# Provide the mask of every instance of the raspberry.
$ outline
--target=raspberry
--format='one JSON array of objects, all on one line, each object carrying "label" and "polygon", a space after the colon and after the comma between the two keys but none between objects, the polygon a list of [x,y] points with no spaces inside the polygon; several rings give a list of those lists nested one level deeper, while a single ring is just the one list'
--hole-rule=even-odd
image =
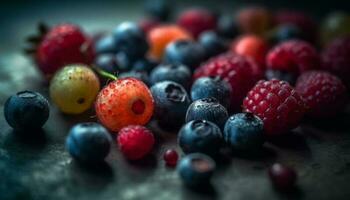
[{"label": "raspberry", "polygon": [[229,82],[232,88],[231,101],[231,105],[233,110],[237,110],[240,106],[244,97],[248,91],[252,88],[260,75],[259,67],[257,65],[252,59],[241,56],[236,54],[230,53],[226,53],[213,58],[196,70],[194,74],[194,80],[204,76],[219,76],[223,79]]},{"label": "raspberry", "polygon": [[149,89],[143,82],[137,79],[133,78],[122,78],[108,84],[105,88],[103,88],[100,92],[97,97],[95,105],[96,114],[101,123],[105,126],[112,131],[117,131],[126,126],[131,125],[143,125],[147,123],[150,119],[153,113],[154,107],[154,101]]},{"label": "raspberry", "polygon": [[308,108],[308,115],[318,118],[329,117],[336,115],[340,111],[344,108],[347,100],[347,94],[346,89],[340,79],[333,75],[327,72],[321,71],[311,71],[304,73],[298,78],[296,86],[296,90],[304,99]]},{"label": "raspberry", "polygon": [[46,34],[41,42],[38,47],[36,54],[36,61],[39,68],[43,74],[47,75],[51,75],[55,72],[60,68],[68,64],[75,64],[77,63],[90,64],[93,62],[95,54],[93,47],[91,38],[87,37],[82,31],[79,27],[71,24],[62,24],[54,27]]},{"label": "raspberry", "polygon": [[305,71],[315,69],[319,67],[319,57],[315,48],[308,43],[300,40],[288,40],[290,41],[283,42],[276,46],[271,50],[269,52],[267,56],[267,67],[271,69],[284,71],[289,72],[296,74],[299,74]]},{"label": "raspberry", "polygon": [[125,127],[120,130],[118,135],[117,140],[119,147],[119,148],[126,158],[130,160],[137,160],[142,158],[148,154],[152,149],[154,145],[155,141],[153,133],[145,127],[137,125],[132,125]]},{"label": "raspberry", "polygon": [[247,96],[243,102],[243,111],[250,112],[256,115],[262,119],[264,123],[264,127],[266,135],[275,135],[282,134],[286,132],[291,129],[296,127],[303,116],[305,110],[304,103],[301,97],[287,82],[278,80],[274,79],[268,81],[261,80],[255,85],[253,89],[249,91]]},{"label": "raspberry", "polygon": [[350,87],[350,37],[342,37],[344,38],[340,38],[336,39],[327,46],[324,50],[321,57],[322,61],[322,69],[329,71],[334,74],[340,77],[344,82],[349,89]]},{"label": "raspberry", "polygon": [[206,10],[202,9],[190,9],[180,14],[178,21],[177,19],[177,24],[184,28],[189,32],[191,33],[194,38],[198,38],[198,37],[202,32],[215,29],[216,25],[216,19],[214,15],[210,12]]}]

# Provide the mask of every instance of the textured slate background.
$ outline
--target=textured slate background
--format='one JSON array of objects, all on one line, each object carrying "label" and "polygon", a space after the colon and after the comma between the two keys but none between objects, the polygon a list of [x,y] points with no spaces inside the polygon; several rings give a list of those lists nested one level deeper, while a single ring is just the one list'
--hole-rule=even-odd
[{"label": "textured slate background", "polygon": [[[0,8],[0,156],[0,200],[15,199],[35,200],[40,199],[141,199],[145,200],[152,199],[268,199],[349,199],[350,165],[350,137],[348,123],[350,119],[350,109],[343,115],[326,122],[306,122],[291,135],[276,139],[273,143],[269,143],[261,154],[255,157],[241,157],[234,154],[218,162],[219,168],[213,179],[213,188],[205,194],[194,192],[183,187],[174,169],[165,167],[160,154],[168,147],[177,148],[176,137],[173,133],[164,133],[152,125],[158,139],[158,145],[151,156],[141,162],[127,162],[114,147],[107,159],[106,164],[95,169],[89,169],[74,162],[64,148],[65,137],[70,127],[77,122],[96,120],[92,111],[80,116],[68,116],[62,114],[52,105],[50,119],[41,132],[33,132],[15,133],[6,123],[3,117],[3,105],[8,96],[20,90],[28,89],[41,92],[47,96],[47,87],[31,63],[20,51],[24,44],[24,37],[32,32],[36,24],[40,19],[52,24],[65,21],[81,24],[88,32],[92,33],[99,29],[110,30],[121,21],[138,19],[142,14],[142,3],[138,1],[119,2],[115,1],[94,2],[90,1],[41,1],[37,0],[3,2]],[[266,174],[266,168],[276,161],[285,163],[295,167],[299,174],[298,188],[290,194],[277,193],[271,186]],[[302,4],[301,1],[259,1],[273,7],[288,6],[309,10],[317,16],[324,15],[326,11],[338,8],[347,9],[347,4],[342,1],[337,1],[333,4],[319,2],[316,7],[314,1],[308,1]],[[208,5],[231,13],[241,5],[235,1],[190,1],[192,5]],[[180,9],[190,3],[178,2]]]}]

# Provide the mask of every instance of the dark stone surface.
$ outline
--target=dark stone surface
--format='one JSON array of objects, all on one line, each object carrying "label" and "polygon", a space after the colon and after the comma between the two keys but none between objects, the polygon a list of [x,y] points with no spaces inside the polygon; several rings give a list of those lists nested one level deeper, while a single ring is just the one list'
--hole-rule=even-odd
[{"label": "dark stone surface", "polygon": [[[82,25],[88,30],[92,32],[97,29],[106,28],[112,29],[118,22],[128,19],[133,20],[140,16],[140,8],[128,11],[128,6],[124,5],[113,7],[103,6],[106,10],[107,15],[94,17],[87,15],[94,9],[90,8],[83,9],[80,16],[79,11],[67,11],[68,5],[64,3],[62,10],[57,9],[50,13],[49,9],[39,11],[33,4],[25,13],[36,13],[29,18],[23,13],[18,13],[19,19],[14,21],[15,12],[11,14],[12,18],[7,18],[6,29],[7,37],[1,39],[2,45],[0,57],[0,200],[14,199],[39,200],[64,199],[68,200],[119,199],[140,199],[144,200],[163,199],[169,200],[184,199],[295,199],[349,199],[350,195],[349,185],[350,179],[350,112],[328,121],[321,122],[307,121],[292,134],[279,138],[266,144],[260,155],[250,156],[232,155],[225,156],[218,160],[218,169],[214,177],[212,187],[201,193],[189,190],[182,185],[175,170],[166,167],[161,155],[168,147],[177,148],[175,133],[164,133],[153,126],[158,139],[158,144],[152,155],[142,161],[134,162],[128,162],[120,154],[115,145],[105,164],[93,169],[89,169],[73,161],[65,150],[64,144],[65,138],[70,127],[77,122],[96,120],[93,111],[77,116],[69,116],[61,114],[54,105],[51,105],[51,112],[49,120],[42,130],[16,133],[8,126],[3,117],[3,106],[6,98],[20,90],[28,89],[40,92],[47,96],[47,87],[29,60],[19,52],[23,44],[23,37],[32,32],[37,21],[44,18],[51,23],[62,21],[72,21]],[[295,167],[299,175],[298,186],[292,193],[280,193],[274,190],[269,181],[266,171],[269,165],[277,161]],[[114,9],[116,13],[108,15]]]}]

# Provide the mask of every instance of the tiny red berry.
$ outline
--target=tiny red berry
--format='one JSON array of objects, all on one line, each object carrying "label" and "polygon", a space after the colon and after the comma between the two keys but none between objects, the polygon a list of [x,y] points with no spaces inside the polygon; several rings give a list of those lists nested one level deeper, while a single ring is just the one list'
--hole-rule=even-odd
[{"label": "tiny red berry", "polygon": [[268,171],[268,174],[271,180],[273,185],[278,189],[283,190],[287,190],[292,189],[295,185],[297,179],[297,175],[294,169],[291,168],[287,166],[277,163],[276,163],[270,167]]},{"label": "tiny red berry", "polygon": [[173,149],[169,149],[163,154],[163,158],[167,166],[173,167],[176,166],[178,159],[179,156],[178,155],[177,151]]}]

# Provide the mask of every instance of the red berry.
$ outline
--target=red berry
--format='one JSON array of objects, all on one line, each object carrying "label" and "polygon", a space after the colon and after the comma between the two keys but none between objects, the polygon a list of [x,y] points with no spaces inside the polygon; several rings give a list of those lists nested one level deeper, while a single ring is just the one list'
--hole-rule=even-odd
[{"label": "red berry", "polygon": [[47,75],[51,75],[55,72],[60,68],[68,64],[75,64],[77,63],[90,64],[93,62],[95,54],[92,43],[92,39],[85,35],[79,27],[71,24],[62,24],[54,27],[45,35],[38,48],[36,54],[36,61],[39,68],[43,74]]},{"label": "red berry", "polygon": [[243,102],[243,110],[246,112],[250,112],[256,115],[262,119],[264,123],[264,127],[266,135],[275,135],[284,133],[291,129],[296,127],[299,123],[304,113],[305,107],[301,97],[287,82],[273,79],[269,81],[264,81],[262,80],[257,83],[253,89],[249,91],[247,96]]},{"label": "red berry", "polygon": [[308,109],[308,114],[313,117],[319,118],[326,117],[330,117],[335,115],[339,112],[345,107],[347,100],[347,92],[345,87],[341,80],[335,76],[327,72],[321,71],[310,71],[301,75],[298,79],[296,85],[296,90],[303,97]]},{"label": "red berry", "polygon": [[194,38],[198,38],[199,35],[203,32],[208,30],[212,30],[216,28],[216,17],[210,12],[206,10],[202,9],[189,9],[191,10],[184,11],[179,17],[177,21],[177,24],[182,27],[186,29],[187,31],[191,33]]},{"label": "red berry", "polygon": [[177,151],[173,149],[169,149],[164,153],[163,158],[166,163],[166,165],[171,166],[171,167],[176,166],[178,160],[178,156],[179,157],[177,152],[175,152]]},{"label": "red berry", "polygon": [[97,97],[96,101],[95,106],[96,113],[98,118],[104,126],[113,131],[117,131],[126,126],[131,125],[145,125],[150,119],[153,113],[154,107],[154,101],[149,89],[143,82],[137,79],[133,78],[122,78],[110,83],[106,87],[102,89]]},{"label": "red berry", "polygon": [[149,154],[153,147],[155,142],[154,136],[152,132],[148,129],[142,126],[138,125],[131,125],[126,127],[125,127],[120,130],[118,135],[117,140],[119,148],[126,158],[130,160],[137,160],[142,158],[148,154]]},{"label": "red berry", "polygon": [[278,163],[276,163],[270,167],[268,171],[269,176],[274,186],[278,189],[283,190],[287,190],[292,189],[295,185],[297,179],[297,175],[295,171],[291,168]]},{"label": "red berry", "polygon": [[272,19],[271,14],[268,10],[263,7],[249,7],[240,10],[237,15],[237,19],[240,29],[245,33],[262,35],[265,32],[271,27],[272,23]]},{"label": "red berry", "polygon": [[290,41],[283,42],[279,44],[269,51],[267,58],[267,68],[275,70],[279,70],[296,74],[299,74],[305,71],[319,68],[319,57],[315,48],[308,43],[300,40],[288,40]]},{"label": "red berry", "polygon": [[201,66],[195,71],[194,75],[194,79],[206,76],[219,76],[223,79],[229,82],[232,88],[231,101],[232,109],[235,110],[239,109],[242,103],[242,101],[247,92],[253,87],[257,80],[260,73],[259,67],[252,59],[235,54],[231,53],[226,53],[213,58],[206,63]]},{"label": "red berry", "polygon": [[322,54],[322,69],[329,71],[340,77],[344,82],[347,86],[349,89],[350,87],[350,36],[348,37],[340,38],[336,39],[327,46],[324,50]]}]

